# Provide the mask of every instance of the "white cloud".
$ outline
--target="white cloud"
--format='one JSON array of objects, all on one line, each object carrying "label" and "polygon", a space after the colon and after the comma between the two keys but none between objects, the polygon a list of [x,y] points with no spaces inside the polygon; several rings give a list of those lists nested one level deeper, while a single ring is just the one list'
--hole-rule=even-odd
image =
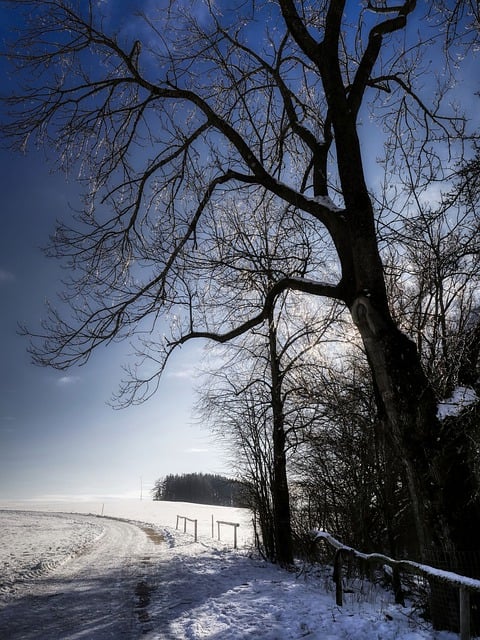
[{"label": "white cloud", "polygon": [[57,385],[60,386],[64,386],[74,384],[80,381],[80,377],[76,376],[63,376],[57,380]]},{"label": "white cloud", "polygon": [[167,377],[177,379],[192,379],[195,377],[196,373],[194,369],[192,368],[183,368],[185,369],[180,369],[175,371],[167,372]]},{"label": "white cloud", "polygon": [[188,453],[195,453],[193,454],[200,453],[208,453],[209,449],[205,448],[190,448],[185,450],[187,454]]}]

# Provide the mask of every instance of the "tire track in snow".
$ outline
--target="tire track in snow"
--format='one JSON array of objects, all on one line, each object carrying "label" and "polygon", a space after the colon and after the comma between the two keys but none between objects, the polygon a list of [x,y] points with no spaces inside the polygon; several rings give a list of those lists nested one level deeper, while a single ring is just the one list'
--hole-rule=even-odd
[{"label": "tire track in snow", "polygon": [[84,516],[75,516],[55,513],[51,514],[31,512],[0,510],[0,600],[5,600],[14,595],[25,584],[53,570],[70,559],[85,552],[105,532],[100,521],[94,523],[84,519]]},{"label": "tire track in snow", "polygon": [[83,521],[101,525],[105,532],[83,553],[69,560],[49,573],[36,575],[34,580],[20,585],[16,593],[6,603],[0,603],[0,637],[12,640],[71,640],[79,638],[101,640],[105,639],[126,640],[144,635],[151,630],[148,608],[151,593],[157,588],[157,582],[155,557],[160,551],[158,533],[150,527],[142,527],[124,521],[86,516]]}]

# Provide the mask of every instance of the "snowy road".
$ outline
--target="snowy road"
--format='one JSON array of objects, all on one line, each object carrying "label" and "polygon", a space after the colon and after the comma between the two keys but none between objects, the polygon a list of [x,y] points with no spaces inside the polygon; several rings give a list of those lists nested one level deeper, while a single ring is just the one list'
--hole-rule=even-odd
[{"label": "snowy road", "polygon": [[[454,640],[459,636],[446,632],[434,632],[412,607],[395,605],[392,592],[365,580],[350,586],[342,608],[336,606],[330,568],[298,566],[296,571],[287,571],[265,562],[246,546],[234,552],[231,539],[214,540],[209,534],[207,513],[212,514],[214,507],[184,503],[169,504],[139,503],[108,505],[109,517],[93,516],[90,508],[81,515],[75,510],[60,513],[0,508],[0,640],[255,640]],[[183,533],[170,526],[176,512],[198,517],[200,535],[196,543],[191,533]],[[223,510],[215,516],[222,520],[240,520],[240,510]],[[240,527],[247,529],[247,517]]]},{"label": "snowy road", "polygon": [[[74,516],[78,539],[78,530],[95,530],[96,538],[77,547],[75,557],[53,561],[53,572],[46,562],[44,570],[35,566],[28,571],[25,566],[16,582],[10,577],[10,594],[0,599],[0,638],[12,640],[48,640],[66,638],[125,639],[145,635],[150,629],[147,608],[152,591],[156,588],[155,557],[159,549],[160,538],[152,528],[137,526],[123,521],[85,516]],[[32,533],[41,540],[41,532],[55,527],[60,528],[62,517],[71,526],[72,516],[37,515],[34,528],[22,533],[27,538]],[[3,521],[8,515],[0,514],[3,535],[9,529]],[[10,528],[14,527],[10,515]]]}]

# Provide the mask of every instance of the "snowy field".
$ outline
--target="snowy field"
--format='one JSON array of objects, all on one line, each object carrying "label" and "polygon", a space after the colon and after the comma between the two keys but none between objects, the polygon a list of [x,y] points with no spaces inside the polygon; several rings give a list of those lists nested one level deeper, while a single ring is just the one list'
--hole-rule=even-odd
[{"label": "snowy field", "polygon": [[[336,607],[330,572],[307,570],[299,566],[297,572],[287,572],[264,562],[250,550],[252,535],[249,513],[245,510],[178,503],[126,500],[100,502],[0,503],[0,639],[5,640],[59,640],[63,639],[120,640],[143,638],[150,640],[294,640],[304,638],[311,640],[421,640],[425,639],[452,640],[459,636],[445,632],[435,632],[409,609],[394,605],[390,594],[374,587],[367,588],[365,594],[353,593],[343,608]],[[239,549],[233,551],[233,529],[222,525],[220,542],[212,537],[212,514],[215,520],[238,522]],[[198,543],[193,542],[193,523],[187,523],[187,534],[175,529],[177,514],[198,520]]]}]

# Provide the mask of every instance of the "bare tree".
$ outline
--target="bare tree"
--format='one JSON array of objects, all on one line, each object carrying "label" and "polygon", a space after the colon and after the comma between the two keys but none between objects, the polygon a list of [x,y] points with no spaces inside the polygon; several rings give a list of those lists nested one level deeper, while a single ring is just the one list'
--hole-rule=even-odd
[{"label": "bare tree", "polygon": [[[226,342],[267,320],[280,294],[293,290],[333,299],[348,308],[362,338],[372,374],[379,411],[405,468],[420,549],[433,545],[463,547],[465,529],[480,528],[479,495],[464,495],[464,522],[452,521],[443,500],[439,469],[444,433],[437,424],[435,391],[425,375],[416,345],[400,331],[390,311],[362,148],[365,137],[379,137],[397,161],[397,172],[390,179],[400,185],[404,169],[416,190],[426,181],[442,178],[443,167],[468,135],[465,120],[447,99],[450,88],[449,64],[478,40],[474,2],[374,2],[349,6],[344,0],[256,2],[243,0],[218,11],[212,2],[201,3],[182,13],[182,3],[170,2],[155,14],[143,15],[136,30],[115,28],[102,13],[102,3],[61,0],[6,0],[5,5],[24,14],[27,25],[11,52],[18,64],[19,92],[6,100],[10,117],[3,129],[14,148],[23,149],[32,141],[54,149],[66,170],[76,166],[88,185],[84,210],[73,224],[60,225],[54,234],[51,252],[75,268],[66,298],[74,313],[61,316],[56,310],[32,348],[36,363],[64,368],[87,360],[98,345],[146,330],[161,337],[160,318],[173,318],[173,330],[156,370],[134,387],[134,399],[144,398],[162,370],[173,347],[198,336]],[[309,216],[336,261],[329,277],[283,277],[274,283],[262,300],[239,299],[239,313],[209,314],[203,298],[208,288],[195,277],[195,255],[202,250],[205,216],[227,197],[244,200],[267,193],[292,208],[292,215]],[[443,44],[448,48],[439,74],[430,68],[422,53],[434,49],[436,62]],[[456,492],[455,477],[450,477],[449,492]],[[367,110],[379,126],[370,125]]]},{"label": "bare tree", "polygon": [[[273,476],[272,421],[268,410],[269,400],[265,386],[254,383],[246,373],[245,368],[243,376],[235,367],[227,369],[221,368],[211,373],[207,381],[202,385],[197,406],[198,415],[217,437],[224,441],[231,452],[231,465],[248,489],[247,493],[248,505],[253,512],[257,547],[268,560],[275,562],[278,558],[278,550],[275,541],[273,500],[272,496]],[[245,351],[243,361],[245,366]],[[290,522],[288,528],[290,536]],[[281,556],[279,561],[283,563]]]},{"label": "bare tree", "polygon": [[402,466],[395,452],[390,446],[382,423],[378,418],[373,387],[368,373],[366,360],[357,348],[346,343],[342,349],[342,357],[334,363],[321,353],[317,355],[315,385],[310,381],[314,368],[304,370],[305,378],[298,401],[307,406],[313,406],[313,421],[309,432],[296,453],[292,465],[295,470],[294,493],[296,498],[295,523],[298,532],[303,535],[316,528],[334,531],[345,543],[367,551],[380,550],[395,557],[402,557],[418,553],[417,542],[412,534],[412,514]]},{"label": "bare tree", "polygon": [[392,250],[385,256],[388,290],[394,316],[401,327],[415,340],[425,371],[439,398],[448,398],[459,384],[476,384],[476,375],[466,375],[466,363],[476,358],[471,352],[473,344],[480,300],[480,220],[475,206],[459,199],[458,187],[443,196],[441,206],[431,210],[427,203],[419,203],[420,207],[415,215],[411,210],[408,217],[399,216],[401,223],[389,226],[387,240]]},{"label": "bare tree", "polygon": [[[298,295],[280,298],[263,323],[255,328],[253,334],[237,340],[225,353],[230,354],[227,366],[223,365],[219,373],[211,372],[208,391],[201,386],[199,407],[203,420],[230,442],[238,463],[244,470],[252,490],[252,502],[258,517],[266,557],[283,565],[291,565],[293,561],[293,548],[287,463],[287,454],[306,427],[300,408],[289,400],[296,386],[295,379],[309,352],[323,339],[334,318],[318,308],[308,310],[307,301]],[[215,212],[203,258],[200,262],[196,259],[196,271],[202,270],[208,280],[210,313],[216,314],[218,307],[232,315],[238,315],[246,299],[251,309],[256,299],[261,310],[262,302],[274,284],[283,278],[304,277],[312,267],[322,268],[323,245],[308,223],[292,215],[289,207],[279,209],[271,199],[256,201],[251,197],[247,210],[228,200]],[[220,235],[217,230],[220,223],[223,229]],[[156,350],[152,344],[148,351]]]},{"label": "bare tree", "polygon": [[232,453],[234,465],[252,489],[252,507],[256,513],[260,528],[265,555],[271,560],[287,566],[293,562],[294,552],[292,533],[290,487],[289,478],[296,475],[295,465],[289,465],[293,455],[312,429],[313,413],[309,407],[298,403],[298,381],[303,378],[301,371],[310,366],[310,354],[325,337],[333,322],[331,318],[318,317],[305,324],[305,315],[294,324],[291,313],[282,312],[273,316],[251,336],[229,346],[228,366],[214,366],[199,390],[198,410],[204,424],[208,425],[216,434],[227,442]]}]

